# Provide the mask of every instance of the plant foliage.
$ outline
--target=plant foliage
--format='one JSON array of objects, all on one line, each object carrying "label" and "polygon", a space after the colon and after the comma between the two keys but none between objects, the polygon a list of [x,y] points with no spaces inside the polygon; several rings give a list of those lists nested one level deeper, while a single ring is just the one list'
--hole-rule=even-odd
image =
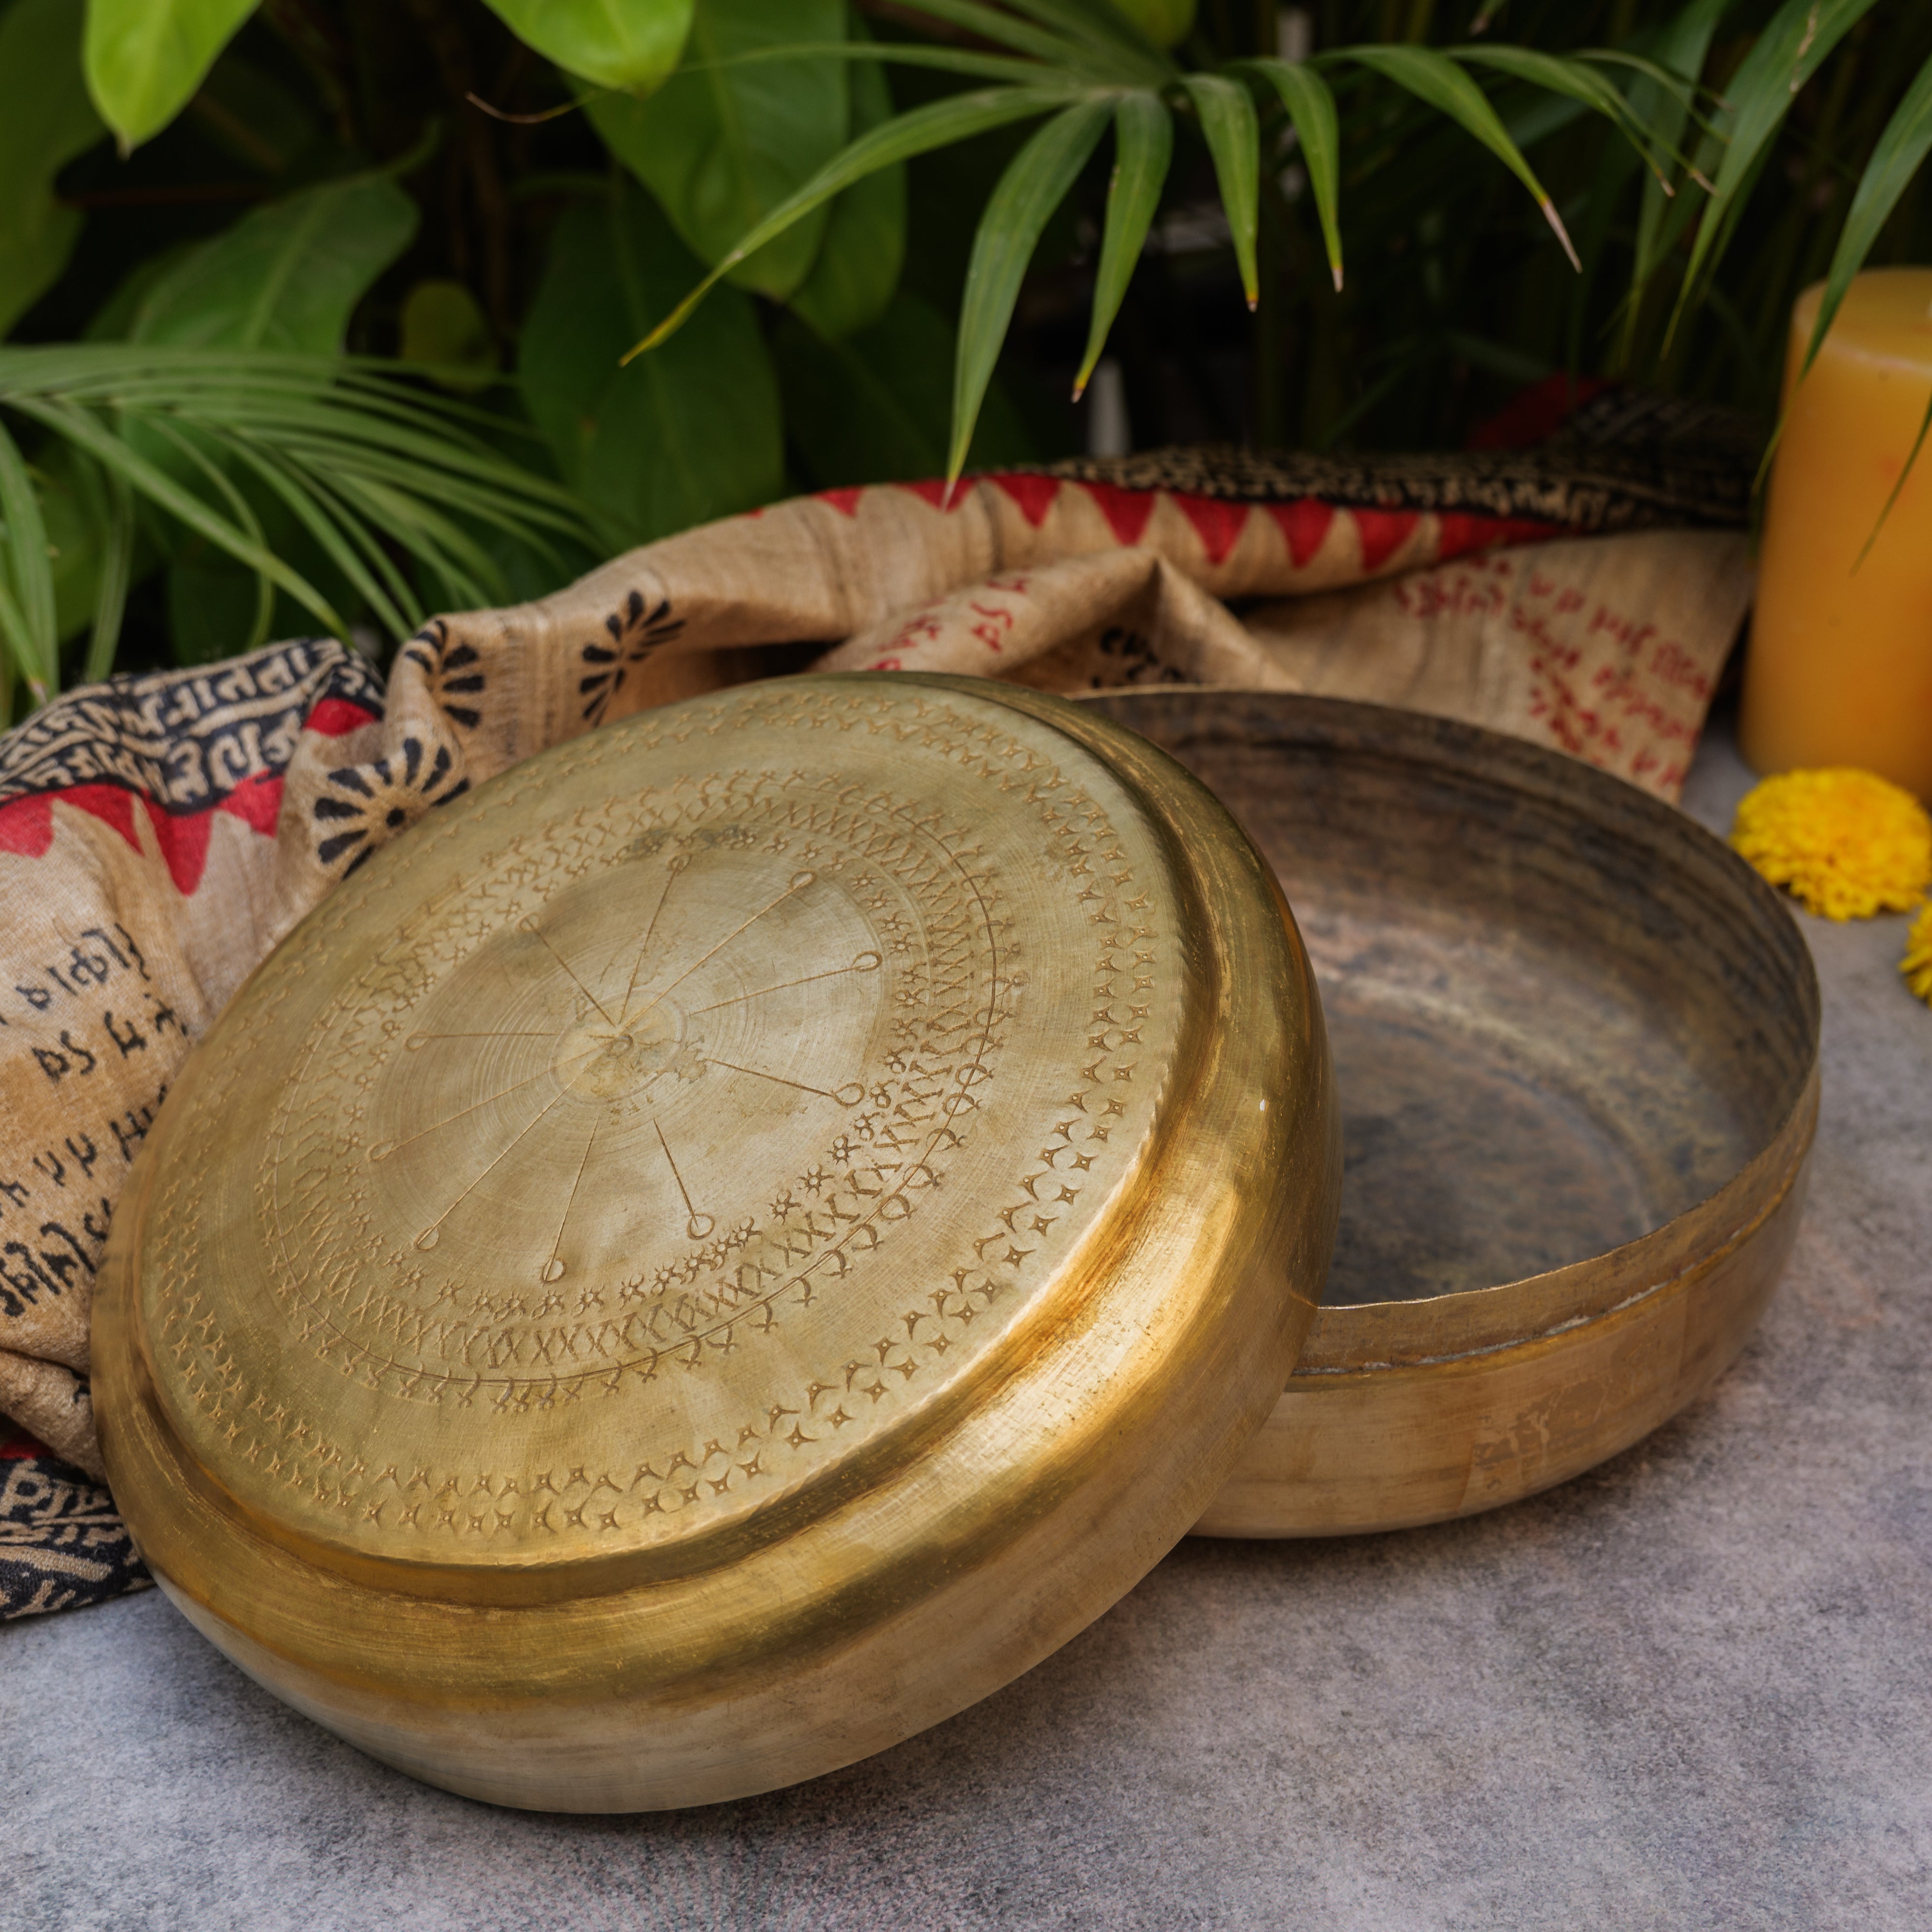
[{"label": "plant foliage", "polygon": [[1078,446],[1077,398],[1111,356],[1143,441],[1220,436],[1303,445],[1453,442],[1524,383],[1553,374],[1619,375],[1774,414],[1791,302],[1808,281],[1827,284],[1811,352],[1864,264],[1932,257],[1932,11],[1898,0],[0,0],[0,714],[119,665],[214,657],[295,624],[399,637],[438,604],[539,594],[605,551],[806,488],[1026,460]]}]

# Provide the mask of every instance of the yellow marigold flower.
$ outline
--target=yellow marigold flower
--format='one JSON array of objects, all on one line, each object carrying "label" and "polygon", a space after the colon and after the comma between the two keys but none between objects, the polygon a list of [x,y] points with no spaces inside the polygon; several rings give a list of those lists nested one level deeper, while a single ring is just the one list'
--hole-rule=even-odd
[{"label": "yellow marigold flower", "polygon": [[1786,772],[1762,780],[1739,802],[1730,842],[1768,882],[1790,890],[1810,911],[1838,920],[1912,909],[1932,883],[1932,819],[1913,795],[1873,774],[1852,768]]},{"label": "yellow marigold flower", "polygon": [[1912,994],[1932,1004],[1932,904],[1922,908],[1908,932],[1907,948],[1899,966]]}]

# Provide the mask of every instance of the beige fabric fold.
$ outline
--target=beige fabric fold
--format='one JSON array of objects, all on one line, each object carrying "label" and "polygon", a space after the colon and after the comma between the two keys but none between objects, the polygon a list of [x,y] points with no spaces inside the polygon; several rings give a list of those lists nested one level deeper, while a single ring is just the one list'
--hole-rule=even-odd
[{"label": "beige fabric fold", "polygon": [[71,694],[0,740],[0,1408],[82,1469],[100,1472],[86,1380],[91,1287],[116,1200],[182,1058],[272,946],[367,854],[439,806],[542,748],[652,704],[786,669],[931,670],[1004,677],[1066,692],[1153,681],[1257,685],[1402,704],[1486,724],[1573,752],[1673,798],[1750,590],[1744,538],[1726,532],[1657,530],[1498,548],[1549,530],[1481,515],[1215,498],[1030,475],[977,482],[950,502],[931,485],[832,493],[691,532],[614,560],[569,589],[532,604],[439,617],[402,649],[387,680],[328,640],[278,645],[217,669],[157,674]]}]

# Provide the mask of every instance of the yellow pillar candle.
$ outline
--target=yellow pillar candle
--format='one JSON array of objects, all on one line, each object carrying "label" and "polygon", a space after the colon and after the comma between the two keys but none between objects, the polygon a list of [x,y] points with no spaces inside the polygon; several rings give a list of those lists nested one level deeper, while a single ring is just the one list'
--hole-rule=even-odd
[{"label": "yellow pillar candle", "polygon": [[1807,290],[1793,309],[1786,374],[1786,418],[1772,478],[1740,722],[1740,748],[1761,774],[1802,767],[1854,766],[1876,772],[1924,798],[1932,798],[1932,437],[1928,442],[1870,551],[1858,560],[1901,474],[1932,394],[1932,268],[1869,271],[1856,278],[1808,376],[1796,380],[1818,310],[1822,286]]}]

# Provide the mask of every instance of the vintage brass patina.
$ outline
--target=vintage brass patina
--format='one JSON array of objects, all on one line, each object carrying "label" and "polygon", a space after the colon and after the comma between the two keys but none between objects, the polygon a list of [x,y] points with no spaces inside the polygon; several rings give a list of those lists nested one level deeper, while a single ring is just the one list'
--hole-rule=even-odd
[{"label": "vintage brass patina", "polygon": [[360,868],[271,957],[190,1060],[117,1212],[95,1323],[95,1388],[114,1490],[158,1578],[196,1624],[262,1684],[377,1756],[464,1793],[524,1806],[605,1810],[694,1804],[784,1784],[890,1744],[1022,1672],[1114,1602],[1201,1514],[1288,1377],[1328,1264],[1340,1183],[1336,1120],[1320,1012],[1306,959],[1267,866],[1198,783],[1130,734],[1060,700],[944,680],[802,677],[672,706],[558,747],[432,817]]},{"label": "vintage brass patina", "polygon": [[1574,1475],[1639,1439],[1700,1394],[1734,1357],[1764,1308],[1795,1238],[1816,1112],[1820,1005],[1808,950],[1784,904],[1736,856],[1683,814],[1575,760],[1474,728],[1400,711],[1277,694],[1151,692],[1096,698],[1092,707],[1162,743],[1216,790],[1276,866],[1315,962],[1334,1052],[1347,1149],[1341,1234],[1320,1311],[1285,1394],[1199,1526],[1218,1535],[1307,1535],[1400,1528],[1508,1502]]}]

